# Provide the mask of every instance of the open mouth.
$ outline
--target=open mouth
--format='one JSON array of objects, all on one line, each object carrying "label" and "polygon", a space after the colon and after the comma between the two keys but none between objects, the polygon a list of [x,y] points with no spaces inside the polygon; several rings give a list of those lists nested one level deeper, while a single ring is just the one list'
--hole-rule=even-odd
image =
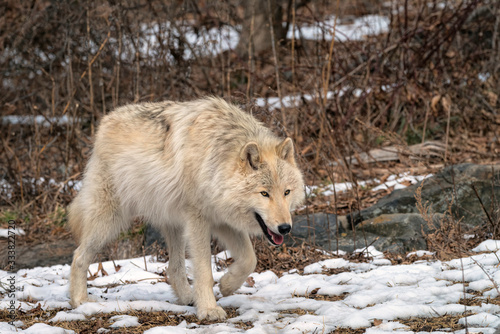
[{"label": "open mouth", "polygon": [[255,213],[256,220],[257,220],[264,234],[272,244],[276,245],[280,245],[284,242],[284,238],[282,235],[272,232],[266,225],[264,221],[261,216],[257,213]]}]

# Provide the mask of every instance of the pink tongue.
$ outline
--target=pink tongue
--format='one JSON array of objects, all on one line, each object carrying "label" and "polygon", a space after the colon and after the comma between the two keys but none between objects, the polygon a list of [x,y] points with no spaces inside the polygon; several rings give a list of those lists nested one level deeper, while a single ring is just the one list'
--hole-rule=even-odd
[{"label": "pink tongue", "polygon": [[268,227],[268,232],[271,236],[275,244],[280,245],[283,243],[284,239],[285,238],[281,235],[280,235],[273,233]]}]

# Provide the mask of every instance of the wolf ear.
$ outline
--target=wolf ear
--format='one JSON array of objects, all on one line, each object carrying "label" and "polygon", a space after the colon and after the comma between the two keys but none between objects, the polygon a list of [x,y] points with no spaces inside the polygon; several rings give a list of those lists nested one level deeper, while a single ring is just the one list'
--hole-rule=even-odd
[{"label": "wolf ear", "polygon": [[246,164],[254,170],[257,170],[260,162],[260,151],[258,146],[256,142],[249,142],[241,149],[240,154],[240,158],[242,162]]},{"label": "wolf ear", "polygon": [[277,153],[280,158],[294,165],[297,163],[295,163],[294,152],[294,146],[291,138],[288,137],[279,144],[276,148]]}]

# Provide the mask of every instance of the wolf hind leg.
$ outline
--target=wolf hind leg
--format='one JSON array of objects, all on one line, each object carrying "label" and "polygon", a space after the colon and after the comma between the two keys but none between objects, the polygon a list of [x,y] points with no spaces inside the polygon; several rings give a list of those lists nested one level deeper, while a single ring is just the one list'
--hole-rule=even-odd
[{"label": "wolf hind leg", "polygon": [[109,242],[117,238],[120,232],[128,227],[131,221],[119,212],[119,208],[110,201],[96,201],[99,207],[85,207],[79,203],[78,195],[70,209],[69,220],[73,220],[70,225],[79,225],[79,246],[74,252],[70,275],[70,303],[73,307],[77,307],[85,302],[89,301],[87,290],[87,272],[91,262],[99,251]]},{"label": "wolf hind leg", "polygon": [[220,290],[223,295],[227,296],[233,293],[241,287],[241,286],[256,267],[257,261],[255,254],[249,235],[246,233],[238,231],[228,226],[221,226],[214,230],[215,236],[227,247],[235,261],[229,268],[228,272],[221,278],[220,285]]},{"label": "wolf hind leg", "polygon": [[194,304],[194,293],[188,282],[186,274],[185,257],[186,252],[185,241],[182,228],[166,225],[162,225],[161,232],[167,244],[169,259],[169,263],[167,271],[169,282],[174,290],[180,304],[187,305]]}]

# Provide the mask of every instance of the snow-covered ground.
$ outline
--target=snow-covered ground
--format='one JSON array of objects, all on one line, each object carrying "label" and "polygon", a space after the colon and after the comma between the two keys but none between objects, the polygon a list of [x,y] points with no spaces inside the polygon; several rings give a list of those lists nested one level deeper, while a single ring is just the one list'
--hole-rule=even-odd
[{"label": "snow-covered ground", "polygon": [[[413,317],[425,318],[446,315],[461,315],[466,311],[472,314],[458,321],[467,325],[470,333],[494,333],[496,327],[500,326],[500,306],[486,301],[487,297],[494,298],[498,296],[500,252],[500,241],[487,240],[473,250],[481,253],[473,256],[444,262],[427,260],[420,260],[408,265],[394,265],[373,247],[367,248],[372,258],[367,262],[358,263],[335,257],[306,266],[303,275],[293,270],[279,277],[270,271],[250,274],[255,283],[245,283],[233,296],[221,297],[218,284],[213,287],[220,306],[237,309],[238,316],[221,323],[206,325],[183,322],[176,326],[161,326],[150,329],[144,333],[240,333],[245,331],[235,326],[236,322],[244,321],[254,326],[247,333],[327,333],[339,327],[367,328],[366,333],[412,333],[398,320]],[[19,270],[15,276],[16,300],[4,293],[0,302],[0,309],[7,309],[11,300],[15,300],[16,309],[28,311],[40,303],[43,309],[68,308],[57,313],[51,322],[89,319],[99,313],[121,312],[125,314],[130,310],[153,311],[168,311],[180,314],[194,314],[194,307],[177,305],[173,291],[160,275],[167,265],[149,257],[117,261],[118,271],[112,262],[102,263],[108,276],[101,275],[89,283],[89,291],[97,300],[71,310],[68,300],[68,280],[70,269],[68,265]],[[23,331],[18,328],[24,325],[19,321],[13,326],[5,322],[0,324],[0,333],[73,333],[54,326],[37,324]],[[112,317],[114,327],[140,325],[136,316],[125,315]],[[466,306],[459,304],[460,299],[472,297],[472,293],[485,302],[480,306]],[[213,274],[218,283],[226,269],[217,269],[215,261],[226,257],[224,251],[213,258]],[[0,282],[4,288],[9,286],[12,274],[0,270]],[[345,269],[338,274],[329,274],[325,271],[332,268]],[[99,267],[93,263],[89,271],[95,273]],[[331,296],[331,299],[311,298],[318,295]],[[429,252],[417,252],[416,255],[427,255]],[[187,273],[192,273],[189,261]],[[441,332],[450,332],[444,327]],[[467,286],[465,294],[463,281]],[[296,312],[297,308],[306,312]]]},{"label": "snow-covered ground", "polygon": [[[371,187],[372,191],[384,190],[393,187],[394,190],[406,188],[410,184],[415,184],[423,180],[432,176],[433,174],[420,175],[414,176],[407,172],[397,175],[395,174],[388,176],[385,182],[381,182],[379,179],[375,179],[366,181],[359,181],[357,186],[364,187]],[[306,186],[306,196],[313,196],[320,195],[327,196],[331,196],[336,192],[338,193],[350,191],[355,189],[355,184],[351,182],[340,182],[340,183],[324,185],[316,185]]]}]

